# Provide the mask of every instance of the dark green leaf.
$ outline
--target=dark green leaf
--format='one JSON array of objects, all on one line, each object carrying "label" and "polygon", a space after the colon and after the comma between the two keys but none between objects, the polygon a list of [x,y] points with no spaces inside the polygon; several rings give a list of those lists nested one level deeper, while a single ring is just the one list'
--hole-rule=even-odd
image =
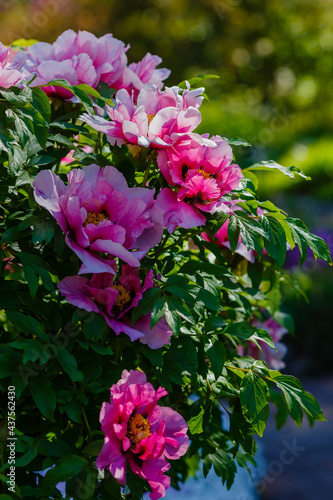
[{"label": "dark green leaf", "polygon": [[56,395],[50,380],[42,375],[38,375],[35,377],[31,378],[29,386],[31,391],[32,396],[37,407],[45,417],[46,417],[53,422],[53,413],[56,407]]}]

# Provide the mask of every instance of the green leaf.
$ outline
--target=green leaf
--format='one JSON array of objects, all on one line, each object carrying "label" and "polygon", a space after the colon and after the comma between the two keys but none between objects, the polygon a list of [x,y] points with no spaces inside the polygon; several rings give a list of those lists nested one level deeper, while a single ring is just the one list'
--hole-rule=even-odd
[{"label": "green leaf", "polygon": [[273,258],[275,262],[278,269],[280,269],[285,261],[286,251],[286,237],[285,232],[282,226],[277,219],[273,217],[265,216],[261,216],[260,221],[265,232],[264,240],[265,242],[265,248],[269,256]]},{"label": "green leaf", "polygon": [[271,373],[271,375],[278,388],[282,390],[288,410],[290,415],[298,426],[301,427],[303,414],[301,408],[303,408],[309,416],[315,420],[324,421],[326,420],[318,403],[312,395],[304,390],[302,385],[298,379],[292,376],[282,375],[276,375]]},{"label": "green leaf", "polygon": [[17,361],[13,355],[8,352],[9,353],[1,353],[0,356],[0,378],[4,378],[8,376],[9,376],[16,371],[16,369]]},{"label": "green leaf", "polygon": [[93,342],[97,342],[101,340],[106,337],[109,328],[105,321],[103,316],[100,314],[91,313],[87,319],[84,322],[83,330],[85,338]]},{"label": "green leaf", "polygon": [[83,448],[82,453],[90,456],[97,457],[100,453],[104,443],[104,440],[103,439],[95,441],[94,441]]},{"label": "green leaf", "polygon": [[180,331],[181,323],[180,316],[178,312],[177,307],[174,302],[170,301],[168,301],[167,306],[165,312],[165,317],[168,324],[174,335],[178,335]]},{"label": "green leaf", "polygon": [[64,370],[74,382],[83,381],[83,377],[82,372],[78,370],[76,359],[68,351],[61,347],[57,346],[58,351],[56,355],[57,359],[60,363]]},{"label": "green leaf", "polygon": [[210,347],[205,351],[211,363],[211,367],[216,379],[221,375],[223,368],[224,363],[226,359],[226,351],[224,345],[221,341],[213,339]]},{"label": "green leaf", "polygon": [[50,275],[51,269],[49,265],[40,257],[36,255],[25,252],[22,252],[18,254],[22,264],[31,295],[35,297],[38,287],[38,279],[37,274],[41,277],[43,283],[46,289],[50,291],[54,291],[54,284]]},{"label": "green leaf", "polygon": [[262,161],[253,165],[247,169],[245,169],[245,171],[250,170],[257,170],[268,171],[273,169],[274,170],[278,170],[284,174],[285,175],[291,178],[295,178],[296,174],[301,177],[307,180],[310,180],[310,177],[306,176],[298,167],[294,166],[288,167],[284,167],[272,160],[268,160],[270,161]]},{"label": "green leaf", "polygon": [[256,452],[256,444],[254,440],[251,435],[254,431],[252,426],[242,413],[229,413],[230,425],[230,435],[231,439],[235,441],[237,446],[240,444],[244,450],[246,452],[252,455]]},{"label": "green leaf", "polygon": [[155,303],[154,304],[151,315],[150,328],[152,329],[164,315],[166,308],[166,298],[164,297],[159,297]]},{"label": "green leaf", "polygon": [[240,399],[243,413],[247,416],[260,436],[262,436],[265,426],[269,410],[268,411],[269,394],[268,387],[265,381],[253,372],[250,370],[242,380],[240,391]]},{"label": "green leaf", "polygon": [[56,395],[50,380],[42,375],[38,375],[35,377],[31,378],[29,385],[33,399],[37,407],[45,417],[52,421],[54,420],[53,413],[56,407]]},{"label": "green leaf", "polygon": [[224,140],[228,140],[227,141],[230,145],[248,147],[252,147],[252,145],[247,141],[241,138],[230,138],[223,137]]},{"label": "green leaf", "polygon": [[225,482],[228,490],[229,490],[232,485],[234,481],[236,471],[237,471],[235,462],[231,458],[229,454],[225,451],[219,448],[215,453],[211,453],[205,456],[203,460],[203,473],[205,477],[206,477],[213,463],[215,473],[222,478],[223,485]]},{"label": "green leaf", "polygon": [[222,266],[217,265],[206,262],[202,262],[194,260],[190,260],[183,264],[179,270],[179,274],[187,274],[192,275],[198,272],[204,272],[212,275],[218,277],[226,277],[233,278],[234,276],[228,269]]},{"label": "green leaf", "polygon": [[260,258],[264,244],[263,238],[267,235],[263,229],[255,219],[250,217],[245,214],[240,215],[232,215],[230,218],[228,228],[228,237],[230,244],[231,251],[234,253],[239,242],[239,234],[243,243],[247,248],[256,250]]},{"label": "green leaf", "polygon": [[300,219],[288,218],[286,220],[291,230],[293,239],[298,246],[300,251],[300,266],[303,264],[307,257],[307,247],[309,246],[313,252],[315,258],[319,258],[327,262],[332,266],[332,261],[329,249],[327,243],[321,238],[309,232],[309,231],[305,224]]},{"label": "green leaf", "polygon": [[28,465],[37,455],[37,443],[33,440],[29,445],[27,450],[23,455],[18,457],[16,460],[15,466],[18,467],[22,467]]},{"label": "green leaf", "polygon": [[45,495],[49,495],[53,489],[59,482],[66,481],[76,476],[87,467],[88,463],[84,458],[74,455],[69,455],[62,458],[61,463],[48,471],[42,483],[43,489]]},{"label": "green leaf", "polygon": [[32,335],[35,335],[43,341],[45,342],[49,342],[49,338],[47,334],[43,325],[34,318],[17,311],[7,311],[7,317],[11,323],[21,331],[21,332]]},{"label": "green leaf", "polygon": [[205,410],[202,406],[200,409],[199,413],[193,416],[187,423],[191,434],[199,434],[203,432],[203,421]]}]

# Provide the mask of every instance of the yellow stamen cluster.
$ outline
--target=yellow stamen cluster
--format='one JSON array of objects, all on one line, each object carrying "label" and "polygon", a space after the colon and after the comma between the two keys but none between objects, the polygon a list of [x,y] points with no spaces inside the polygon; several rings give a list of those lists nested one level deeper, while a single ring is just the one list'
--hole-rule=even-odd
[{"label": "yellow stamen cluster", "polygon": [[128,303],[129,301],[130,303],[131,297],[130,292],[127,291],[122,285],[118,284],[114,285],[113,284],[113,288],[119,292],[115,302],[114,305],[119,311],[123,311],[123,310]]},{"label": "yellow stamen cluster", "polygon": [[152,120],[155,116],[155,114],[147,114],[148,122],[148,128]]},{"label": "yellow stamen cluster", "polygon": [[140,441],[150,435],[150,425],[148,421],[141,414],[137,414],[129,419],[127,429],[127,436],[129,439],[133,448],[135,448]]},{"label": "yellow stamen cluster", "polygon": [[211,178],[212,176],[212,174],[208,172],[207,172],[203,170],[205,169],[201,168],[197,171],[200,173],[201,173],[204,179]]},{"label": "yellow stamen cluster", "polygon": [[90,223],[95,224],[93,225],[98,226],[100,222],[104,220],[108,220],[108,218],[106,214],[102,212],[99,213],[89,212],[88,211],[87,216],[83,224],[83,226],[85,226]]}]

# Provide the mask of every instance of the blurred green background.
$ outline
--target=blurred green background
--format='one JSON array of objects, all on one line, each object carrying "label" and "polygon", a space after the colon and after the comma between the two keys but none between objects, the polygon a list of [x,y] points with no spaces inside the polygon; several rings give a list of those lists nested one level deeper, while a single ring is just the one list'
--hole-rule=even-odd
[{"label": "blurred green background", "polygon": [[[159,0],[80,0],[2,0],[0,7],[1,42],[8,44],[19,38],[31,38],[51,42],[67,28],[87,30],[99,36],[109,32],[132,46],[128,53],[129,62],[140,60],[148,51],[163,58],[163,66],[173,70],[166,84],[170,86],[201,74],[217,74],[221,78],[205,81],[209,102],[204,102],[202,108],[203,120],[199,131],[231,137],[246,138],[254,148],[235,148],[237,163],[244,166],[266,159],[273,159],[286,166],[297,165],[312,178],[312,182],[291,181],[281,174],[263,174],[260,179],[260,191],[262,198],[269,197],[292,215],[302,218],[313,232],[319,232],[333,251],[333,136],[333,0]],[[287,286],[285,292],[285,309],[296,311],[296,337],[289,341],[290,349],[298,363],[295,369],[310,371],[322,371],[332,366],[333,346],[330,308],[333,294],[332,269],[309,260],[299,277],[305,287],[309,302],[295,300]],[[290,256],[289,267],[296,268],[297,258]]]}]

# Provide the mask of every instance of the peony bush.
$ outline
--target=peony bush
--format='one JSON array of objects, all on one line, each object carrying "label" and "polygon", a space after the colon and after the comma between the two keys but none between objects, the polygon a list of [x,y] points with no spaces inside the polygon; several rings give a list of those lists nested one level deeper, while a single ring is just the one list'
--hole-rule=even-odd
[{"label": "peony bush", "polygon": [[300,428],[304,413],[311,422],[325,419],[316,400],[295,377],[280,373],[286,348],[282,337],[293,329],[292,318],[282,310],[282,283],[288,283],[299,294],[299,287],[283,268],[286,252],[297,244],[302,266],[309,246],[316,257],[332,264],[326,241],[310,233],[305,224],[257,195],[257,170],[277,170],[291,178],[305,177],[299,169],[265,161],[241,170],[231,146],[248,146],[245,140],[198,134],[204,90],[201,77],[177,86],[163,87],[170,70],[157,68],[162,60],[148,53],[140,62],[128,64],[129,47],[109,34],[98,38],[87,32],[65,31],[53,44],[21,42],[9,48],[0,45],[0,136],[1,272],[0,289],[1,323],[0,380],[4,398],[0,436],[2,493],[6,498],[143,499],[159,500],[170,485],[177,488],[202,465],[205,477],[212,467],[229,489],[239,468],[255,463],[256,435],[262,436],[270,410],[270,402],[278,406],[277,425],[281,427],[289,415]]}]

